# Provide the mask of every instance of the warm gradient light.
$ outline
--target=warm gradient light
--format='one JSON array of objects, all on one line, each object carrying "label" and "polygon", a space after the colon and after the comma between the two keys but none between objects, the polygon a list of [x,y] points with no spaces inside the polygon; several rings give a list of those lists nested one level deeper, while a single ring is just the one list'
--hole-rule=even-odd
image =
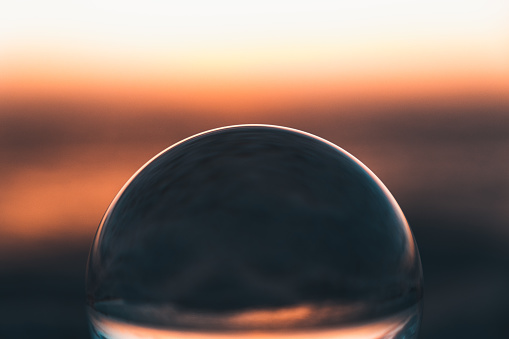
[{"label": "warm gradient light", "polygon": [[[182,330],[170,328],[160,328],[141,325],[134,322],[126,322],[112,317],[108,317],[89,309],[89,319],[94,329],[112,339],[144,338],[165,339],[232,339],[236,338],[255,339],[303,339],[307,338],[328,339],[340,338],[345,339],[369,339],[392,338],[398,334],[405,326],[413,320],[416,310],[405,310],[382,318],[334,327],[301,329],[289,327],[278,328],[270,330],[251,330],[217,331]],[[249,323],[254,320],[256,325],[261,319],[263,323],[279,324],[280,319],[293,321],[294,326],[300,317],[305,322],[307,317],[311,318],[323,316],[330,316],[330,314],[323,314],[331,311],[312,307],[298,306],[295,310],[291,309],[275,312],[247,312],[243,317],[242,321]],[[276,318],[270,320],[268,313],[275,313]],[[308,313],[310,311],[318,311],[318,314]],[[188,319],[193,321],[193,315]],[[222,319],[218,315],[218,320]]]},{"label": "warm gradient light", "polygon": [[[502,106],[509,98],[509,0],[352,1],[204,1],[43,1],[27,0],[5,2],[0,5],[0,117],[0,152],[2,177],[0,202],[1,246],[19,249],[12,239],[34,240],[91,235],[107,204],[130,175],[151,156],[169,145],[169,139],[189,136],[181,131],[185,125],[191,134],[228,123],[265,122],[282,123],[276,117],[299,117],[311,113],[342,114],[359,111],[361,105],[376,105],[372,112],[384,111],[379,104],[418,99],[431,105],[439,100],[460,99],[461,107],[469,107],[468,99],[490,102]],[[111,140],[121,130],[136,133],[137,121],[119,128],[116,118],[128,112],[162,112],[170,118],[180,116],[180,122],[164,121],[161,125],[175,125],[168,134],[159,134],[150,151],[139,142],[156,133],[158,125],[144,125],[151,132],[141,137],[125,137],[108,148],[101,144],[99,155],[96,145],[81,145],[72,135],[99,133],[98,140]],[[62,122],[62,115],[84,116],[97,114],[86,129],[77,121]],[[116,156],[120,147],[130,154],[120,165]],[[93,127],[107,116],[112,120],[103,128]],[[138,145],[136,151],[123,143],[132,140]],[[52,142],[52,135],[67,136]],[[312,116],[302,128],[309,129]],[[68,149],[54,150],[68,143]],[[72,102],[69,106],[52,103]],[[41,151],[47,138],[46,153]],[[30,122],[36,114],[40,120]],[[239,115],[248,111],[255,114]]]},{"label": "warm gradient light", "polygon": [[0,9],[0,99],[46,99],[124,102],[156,105],[165,104],[199,110],[251,110],[307,104],[314,105],[349,100],[394,100],[411,97],[444,97],[465,94],[504,96],[509,94],[509,3],[503,0],[433,1],[263,1],[244,2],[195,0],[186,2],[94,1],[78,3],[56,1],[43,3],[35,1],[12,2]]}]

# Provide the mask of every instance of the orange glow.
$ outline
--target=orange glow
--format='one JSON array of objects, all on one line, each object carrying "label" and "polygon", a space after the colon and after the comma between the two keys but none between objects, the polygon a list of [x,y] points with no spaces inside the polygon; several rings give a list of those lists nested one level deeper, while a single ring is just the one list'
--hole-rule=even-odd
[{"label": "orange glow", "polygon": [[[286,49],[243,51],[226,51],[200,55],[184,54],[181,58],[146,57],[113,60],[79,54],[67,53],[58,48],[51,52],[40,50],[29,50],[13,54],[1,62],[0,98],[3,102],[35,100],[48,100],[113,104],[119,107],[135,107],[149,108],[166,107],[205,112],[235,113],[277,110],[306,106],[318,108],[336,104],[384,102],[418,99],[448,99],[461,96],[508,97],[509,90],[509,47],[501,46],[499,50],[480,51],[462,44],[450,46],[439,44],[418,46],[378,45],[350,51],[319,45]],[[316,53],[305,52],[307,48],[316,49]]]},{"label": "orange glow", "polygon": [[75,7],[60,3],[53,7],[34,2],[31,6],[11,4],[0,14],[0,38],[0,101],[50,100],[109,103],[126,107],[166,107],[207,112],[234,113],[289,109],[305,106],[318,107],[355,102],[391,102],[410,99],[443,99],[466,96],[508,97],[509,90],[509,3],[501,0],[433,0],[410,4],[400,0],[342,2],[326,0],[292,3],[282,0],[238,4],[227,0],[211,2],[197,0],[187,4],[153,2],[105,3],[95,1]]},{"label": "orange glow", "polygon": [[453,70],[445,69],[432,70],[427,73],[418,71],[407,74],[401,71],[390,74],[383,72],[368,74],[327,75],[323,74],[311,75],[300,74],[288,75],[275,74],[262,78],[242,78],[227,75],[218,80],[203,78],[137,78],[128,74],[123,78],[109,74],[97,75],[91,73],[86,76],[70,72],[60,74],[47,69],[43,72],[20,65],[18,69],[26,69],[5,78],[0,84],[0,97],[4,102],[15,101],[52,100],[68,102],[86,102],[110,104],[120,107],[134,106],[149,108],[166,107],[196,111],[234,113],[289,109],[305,105],[318,108],[334,104],[348,104],[354,102],[395,102],[399,100],[426,99],[446,99],[472,95],[501,98],[509,96],[509,71],[496,69],[489,72],[474,68]]},{"label": "orange glow", "polygon": [[[230,324],[235,325],[254,327],[259,324],[258,319],[264,324],[271,322],[279,325],[278,321],[283,320],[283,327],[269,330],[203,331],[194,331],[190,330],[184,331],[143,326],[132,323],[127,323],[110,317],[106,317],[89,308],[89,319],[96,329],[113,339],[120,338],[127,339],[131,338],[176,339],[227,339],[232,338],[267,339],[308,338],[331,339],[335,338],[350,339],[376,339],[392,337],[408,323],[415,314],[416,309],[412,308],[381,319],[344,325],[333,328],[320,328],[296,329],[291,325],[302,325],[298,320],[303,320],[308,323],[319,323],[319,317],[329,318],[333,316],[337,319],[341,319],[341,310],[339,313],[332,307],[325,308],[304,306],[274,311],[250,311],[240,314],[236,319],[242,318],[244,323],[240,324],[234,322]],[[233,317],[229,317],[226,322],[229,324]],[[222,321],[220,315],[217,320]],[[256,323],[250,323],[252,319]],[[276,318],[270,319],[271,315]],[[291,319],[291,323],[286,322]]]},{"label": "orange glow", "polygon": [[371,324],[358,327],[346,327],[341,329],[333,330],[288,332],[276,333],[265,332],[229,333],[203,333],[168,331],[152,328],[141,327],[122,323],[113,320],[109,320],[104,322],[98,327],[113,338],[126,338],[124,339],[137,338],[168,339],[218,339],[241,338],[257,339],[261,338],[266,339],[308,338],[327,339],[333,339],[337,338],[348,339],[378,339],[398,330],[401,324],[388,321]]},{"label": "orange glow", "polygon": [[255,311],[246,313],[242,313],[231,317],[228,321],[228,323],[235,327],[241,327],[249,325],[257,327],[261,327],[269,325],[272,323],[277,323],[282,325],[280,326],[288,327],[298,323],[312,316],[313,309],[310,307],[302,306],[296,308],[273,311]]},{"label": "orange glow", "polygon": [[[117,144],[107,150],[104,134],[96,145],[71,145],[63,154],[48,150],[49,165],[30,161],[18,163],[10,161],[12,143],[0,134],[1,179],[0,212],[0,244],[14,243],[11,239],[41,239],[92,236],[103,212],[121,186],[137,168],[153,155],[178,138],[221,125],[255,122],[281,124],[280,116],[292,123],[305,114],[353,115],[363,111],[381,112],[380,107],[414,101],[423,103],[460,102],[466,107],[469,99],[506,105],[509,98],[509,2],[504,0],[432,0],[418,3],[396,0],[327,1],[290,2],[278,0],[244,3],[230,1],[144,2],[89,1],[72,5],[64,1],[44,2],[29,0],[25,2],[11,1],[0,9],[0,118],[25,112],[27,121],[41,112],[39,103],[71,104],[69,111],[58,111],[55,121],[66,115],[84,116],[93,112],[118,120],[130,113],[141,117],[147,112],[159,112],[170,117],[177,116],[191,127],[206,119],[210,123],[187,129],[189,134],[168,135],[168,143],[163,143],[164,136],[153,142],[150,150]],[[21,149],[25,158],[40,157],[37,150]],[[111,154],[123,150],[131,160],[119,160]],[[40,128],[51,130],[52,120]]]},{"label": "orange glow", "polygon": [[2,194],[0,198],[0,223],[2,224],[0,246],[5,246],[12,243],[12,239],[32,239],[41,241],[53,239],[79,239],[85,237],[91,238],[108,204],[122,185],[147,157],[143,151],[132,148],[130,152],[131,159],[112,164],[107,160],[116,149],[103,146],[101,152],[94,151],[94,147],[85,146],[62,150],[61,153],[47,155],[48,164],[43,163],[36,166],[19,167],[14,171],[2,174]]}]

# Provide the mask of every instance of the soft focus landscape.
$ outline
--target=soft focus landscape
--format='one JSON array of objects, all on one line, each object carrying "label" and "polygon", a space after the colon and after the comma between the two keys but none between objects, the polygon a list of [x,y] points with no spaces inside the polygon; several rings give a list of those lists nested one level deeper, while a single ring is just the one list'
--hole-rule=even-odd
[{"label": "soft focus landscape", "polygon": [[[257,123],[281,125],[307,131],[337,144],[368,166],[392,192],[410,223],[420,250],[424,273],[424,316],[420,338],[509,338],[506,306],[509,301],[509,78],[509,7],[501,1],[433,2],[413,8],[396,1],[387,7],[370,2],[315,12],[289,4],[278,6],[271,17],[261,8],[238,6],[225,13],[226,3],[197,12],[179,8],[191,21],[171,21],[176,9],[158,8],[153,4],[122,7],[93,5],[77,6],[35,5],[26,10],[0,5],[0,97],[0,338],[88,338],[85,304],[85,272],[88,250],[103,213],[122,185],[150,158],[179,140],[208,129],[234,124]],[[225,24],[213,30],[216,16]],[[278,18],[298,18],[279,24]],[[207,22],[202,27],[192,22]]]}]

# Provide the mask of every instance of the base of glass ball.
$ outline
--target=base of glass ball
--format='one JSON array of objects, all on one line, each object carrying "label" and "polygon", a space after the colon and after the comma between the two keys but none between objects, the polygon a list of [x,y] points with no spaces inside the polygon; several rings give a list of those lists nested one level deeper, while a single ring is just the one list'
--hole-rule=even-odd
[{"label": "base of glass ball", "polygon": [[163,317],[173,317],[174,327],[140,324],[102,313],[89,307],[88,313],[92,339],[127,339],[134,338],[141,339],[145,338],[160,339],[235,339],[249,338],[278,339],[303,339],[307,338],[326,339],[410,339],[418,337],[422,307],[420,302],[410,307],[391,314],[360,321],[356,320],[334,324],[333,316],[339,316],[343,313],[348,311],[344,306],[336,308],[329,306],[321,307],[301,306],[276,310],[259,310],[234,314],[213,315],[188,313],[180,314],[170,307],[152,306],[148,305],[124,307],[118,303],[109,302],[98,307],[123,312],[122,318],[137,318],[141,312],[146,316]]}]

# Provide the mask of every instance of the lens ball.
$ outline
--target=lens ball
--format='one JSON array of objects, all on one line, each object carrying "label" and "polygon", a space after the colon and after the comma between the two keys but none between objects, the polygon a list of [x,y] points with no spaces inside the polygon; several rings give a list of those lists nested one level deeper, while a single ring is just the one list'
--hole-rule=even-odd
[{"label": "lens ball", "polygon": [[337,146],[313,135],[288,128],[262,125],[244,125],[211,130],[186,139],[165,150],[147,163],[128,181],[107,210],[94,239],[88,263],[87,290],[89,316],[93,338],[194,338],[197,334],[207,338],[240,337],[257,333],[265,337],[312,337],[393,338],[417,338],[421,315],[422,273],[418,250],[411,231],[397,203],[382,183],[366,166]]}]

